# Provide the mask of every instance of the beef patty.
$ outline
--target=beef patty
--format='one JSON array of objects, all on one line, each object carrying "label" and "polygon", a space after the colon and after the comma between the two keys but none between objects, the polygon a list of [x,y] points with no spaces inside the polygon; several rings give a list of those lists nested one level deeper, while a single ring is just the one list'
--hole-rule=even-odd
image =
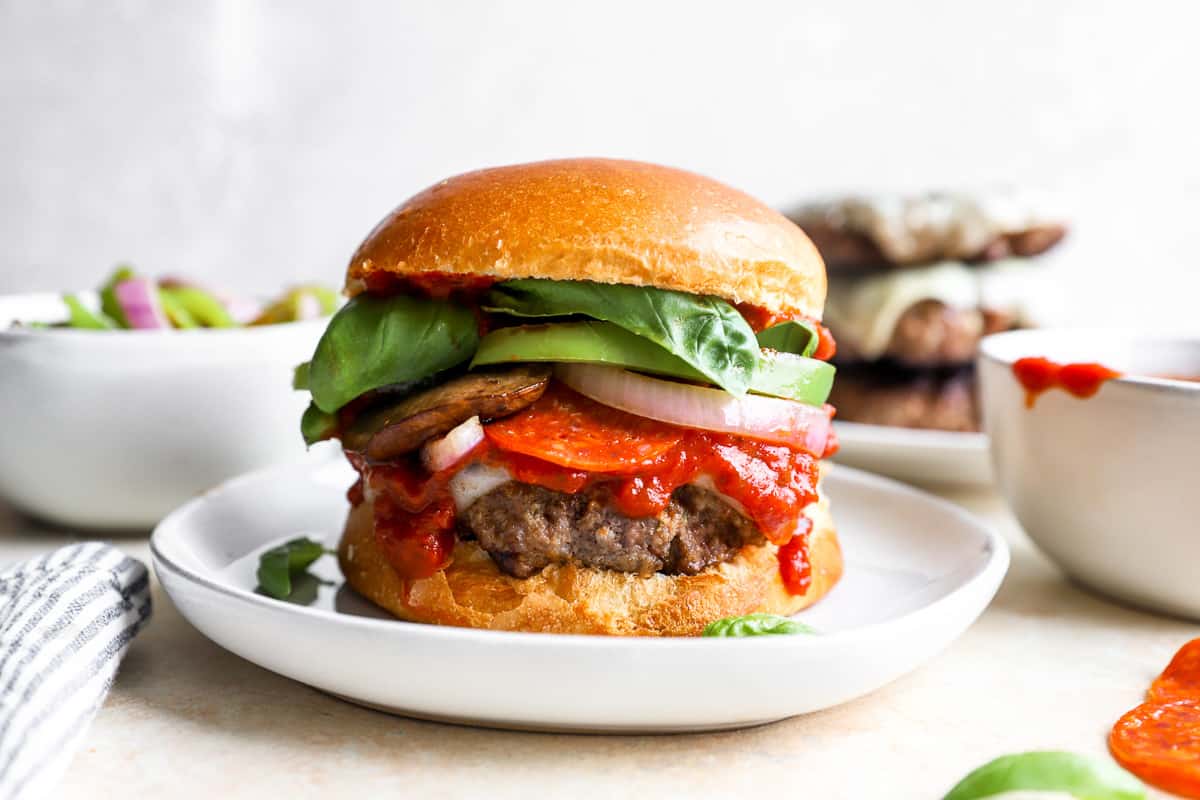
[{"label": "beef patty", "polygon": [[[956,367],[972,363],[979,341],[985,336],[1017,327],[1017,319],[1012,312],[989,309],[956,309],[936,300],[923,300],[910,307],[899,317],[883,356],[907,367]],[[852,336],[831,324],[831,330],[838,343],[838,352],[834,362],[840,367],[864,361]]]},{"label": "beef patty", "polygon": [[980,430],[979,417],[973,371],[970,367],[947,370],[911,370],[881,362],[840,367],[829,401],[837,407],[839,420],[889,426],[969,432]]},{"label": "beef patty", "polygon": [[648,576],[658,571],[670,574],[696,574],[711,565],[731,559],[745,545],[765,542],[757,526],[714,493],[691,485],[676,489],[666,510],[654,517],[629,518],[616,509],[605,487],[596,487],[571,495],[528,484],[509,482],[479,498],[457,517],[461,537],[477,539],[503,572],[519,578],[529,577],[548,565],[572,563]]}]

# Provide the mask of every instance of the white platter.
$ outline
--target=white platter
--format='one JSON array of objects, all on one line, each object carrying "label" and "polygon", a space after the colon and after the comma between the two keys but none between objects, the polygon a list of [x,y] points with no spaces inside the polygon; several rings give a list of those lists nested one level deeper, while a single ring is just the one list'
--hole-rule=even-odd
[{"label": "white platter", "polygon": [[841,448],[834,458],[836,462],[917,484],[930,485],[986,486],[992,483],[992,469],[989,457],[988,440],[986,434],[902,428],[849,422],[835,422]]},{"label": "white platter", "polygon": [[[228,483],[172,512],[155,530],[151,544],[156,575],[185,617],[214,642],[263,667],[351,701],[410,716],[496,727],[611,732],[669,732],[744,727],[826,708],[869,693],[919,666],[945,648],[977,618],[996,592],[1009,563],[1007,547],[995,533],[957,507],[891,481],[844,468],[834,470],[826,483],[846,556],[846,576],[827,598],[800,616],[821,635],[720,639],[635,639],[493,632],[403,623],[387,617],[343,586],[334,558],[322,558],[313,570],[325,583],[308,606],[269,599],[253,592],[257,556],[263,549],[300,534],[336,543],[347,507],[345,492],[354,475],[339,455],[315,454],[301,462],[261,470]],[[769,680],[773,674],[802,679]]]}]

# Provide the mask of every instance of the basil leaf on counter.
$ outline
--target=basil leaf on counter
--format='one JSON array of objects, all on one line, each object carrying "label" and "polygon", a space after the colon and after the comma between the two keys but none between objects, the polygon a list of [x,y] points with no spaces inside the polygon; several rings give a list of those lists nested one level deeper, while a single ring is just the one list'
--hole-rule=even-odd
[{"label": "basil leaf on counter", "polygon": [[261,554],[257,571],[258,587],[262,592],[277,599],[286,599],[292,592],[292,575],[303,572],[320,557],[327,552],[322,543],[303,537],[288,541]]},{"label": "basil leaf on counter", "polygon": [[1111,762],[1062,751],[1033,751],[1000,757],[971,772],[945,796],[942,800],[977,800],[1015,791],[1065,792],[1079,800],[1146,800],[1145,789],[1137,779]]},{"label": "basil leaf on counter", "polygon": [[819,336],[815,327],[811,323],[800,321],[787,321],[762,330],[757,335],[757,340],[760,347],[773,349],[778,351],[791,353],[806,357],[811,356],[819,344]]},{"label": "basil leaf on counter", "polygon": [[341,308],[331,319],[317,346],[308,371],[308,382],[315,406],[330,414],[366,392],[386,386],[418,380],[467,360],[473,355],[479,340],[477,320],[470,310],[448,302],[399,296],[386,298],[358,295]]},{"label": "basil leaf on counter", "polygon": [[597,283],[589,281],[558,281],[538,279],[519,279],[498,284],[485,296],[484,310],[526,317],[554,317],[582,315],[615,324],[660,346],[684,361],[718,386],[735,395],[745,395],[758,360],[759,346],[749,325],[734,307],[722,299],[648,287]]},{"label": "basil leaf on counter", "polygon": [[773,635],[813,634],[817,632],[808,625],[786,617],[772,614],[758,613],[741,616],[736,616],[720,619],[708,624],[701,633],[703,637],[737,637]]},{"label": "basil leaf on counter", "polygon": [[310,446],[320,441],[334,437],[338,432],[339,421],[336,415],[324,412],[311,402],[301,417],[301,432],[306,444]]}]

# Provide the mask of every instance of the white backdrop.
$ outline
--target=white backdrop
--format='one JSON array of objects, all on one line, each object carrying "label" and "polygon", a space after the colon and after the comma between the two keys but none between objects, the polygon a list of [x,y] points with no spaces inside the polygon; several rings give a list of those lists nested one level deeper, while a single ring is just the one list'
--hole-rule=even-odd
[{"label": "white backdrop", "polygon": [[441,176],[479,166],[565,155],[612,155],[665,162],[708,173],[777,204],[844,188],[908,188],[1013,182],[1049,188],[1068,202],[1078,225],[1059,262],[1064,285],[1086,298],[1064,310],[1068,320],[1109,322],[1126,317],[1189,322],[1200,290],[1193,219],[1200,211],[1200,47],[1196,46],[1200,4],[1185,2],[969,2],[836,0],[764,2],[443,3],[327,2],[0,1],[0,292],[91,286],[119,259],[154,273],[186,273],[235,288],[267,290],[304,277],[337,282],[353,246],[389,208]]}]

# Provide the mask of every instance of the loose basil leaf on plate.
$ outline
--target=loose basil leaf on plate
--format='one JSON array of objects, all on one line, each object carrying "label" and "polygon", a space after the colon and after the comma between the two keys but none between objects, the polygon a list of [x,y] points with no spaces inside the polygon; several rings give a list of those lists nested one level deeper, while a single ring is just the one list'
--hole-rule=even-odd
[{"label": "loose basil leaf on plate", "polygon": [[347,302],[332,318],[316,348],[308,373],[309,388],[316,406],[327,413],[333,413],[352,400],[371,390],[421,379],[469,359],[475,351],[479,338],[476,318],[469,309],[447,302],[398,296],[384,298],[360,295]]},{"label": "loose basil leaf on plate", "polygon": [[118,325],[101,312],[95,312],[87,308],[73,295],[67,294],[62,298],[68,309],[70,314],[68,323],[69,327],[80,329],[103,330],[115,329]]},{"label": "loose basil leaf on plate", "polygon": [[292,576],[304,571],[327,551],[321,543],[303,537],[288,541],[263,553],[256,573],[260,590],[267,595],[279,599],[285,599],[292,593]]},{"label": "loose basil leaf on plate", "polygon": [[1145,790],[1138,780],[1111,762],[1062,751],[1033,751],[999,757],[971,772],[945,796],[942,800],[978,800],[1016,791],[1064,792],[1078,800],[1146,800]]},{"label": "loose basil leaf on plate", "polygon": [[298,365],[294,368],[292,386],[293,389],[299,391],[307,391],[309,388],[309,371],[312,363],[307,361]]},{"label": "loose basil leaf on plate", "polygon": [[583,315],[615,324],[664,348],[690,365],[711,381],[732,394],[745,395],[759,356],[759,346],[749,325],[737,310],[722,299],[648,287],[597,283],[589,281],[558,281],[538,279],[519,279],[498,284],[485,296],[484,310],[526,317],[555,317]]},{"label": "loose basil leaf on plate", "polygon": [[786,617],[772,614],[758,613],[741,616],[736,616],[720,619],[708,624],[701,633],[703,637],[737,637],[773,635],[813,634],[817,632],[808,625]]},{"label": "loose basil leaf on plate", "polygon": [[819,336],[816,328],[811,323],[800,321],[787,321],[762,330],[756,335],[760,347],[786,352],[808,357],[816,350],[819,343]]},{"label": "loose basil leaf on plate", "polygon": [[323,411],[311,402],[301,417],[301,432],[306,444],[311,445],[323,440],[331,438],[337,434],[339,423],[337,416]]}]

